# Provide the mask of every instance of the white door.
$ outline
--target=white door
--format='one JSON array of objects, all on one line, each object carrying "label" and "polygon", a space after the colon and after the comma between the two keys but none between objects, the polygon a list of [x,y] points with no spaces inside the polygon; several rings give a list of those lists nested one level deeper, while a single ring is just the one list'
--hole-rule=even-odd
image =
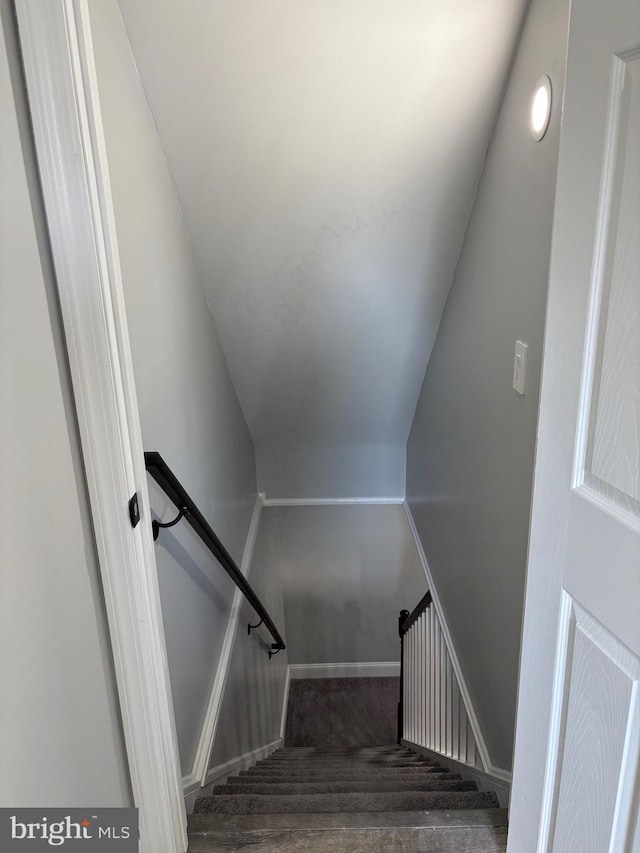
[{"label": "white door", "polygon": [[556,203],[520,677],[508,853],[555,851],[594,853],[640,851],[638,804],[640,793],[640,295],[640,0],[573,0]]}]

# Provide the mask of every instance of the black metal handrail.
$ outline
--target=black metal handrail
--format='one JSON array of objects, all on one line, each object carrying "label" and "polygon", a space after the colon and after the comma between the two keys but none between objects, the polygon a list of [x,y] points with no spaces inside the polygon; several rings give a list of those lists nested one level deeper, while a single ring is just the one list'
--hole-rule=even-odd
[{"label": "black metal handrail", "polygon": [[403,738],[404,708],[404,637],[413,625],[432,603],[432,596],[429,590],[426,593],[411,613],[406,609],[400,611],[398,627],[401,647],[400,660],[400,689],[398,706],[397,727],[397,743],[400,744]]},{"label": "black metal handrail", "polygon": [[264,606],[218,537],[162,457],[159,452],[144,452],[145,464],[148,472],[163,490],[179,510],[179,516],[171,522],[164,524],[153,521],[154,540],[160,527],[174,526],[182,517],[188,522],[246,598],[260,618],[261,622],[270,632],[275,642],[271,644],[270,657],[286,647],[280,634]]}]

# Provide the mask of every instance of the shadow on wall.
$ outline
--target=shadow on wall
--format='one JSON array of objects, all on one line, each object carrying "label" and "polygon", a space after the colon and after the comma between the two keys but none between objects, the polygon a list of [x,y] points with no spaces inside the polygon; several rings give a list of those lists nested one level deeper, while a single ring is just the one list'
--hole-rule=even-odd
[{"label": "shadow on wall", "polygon": [[400,609],[413,607],[425,593],[425,577],[402,505],[341,505],[266,507],[262,515],[268,546],[266,558],[281,577],[289,660],[293,664],[399,661],[397,619]]},{"label": "shadow on wall", "polygon": [[[228,671],[228,677],[215,740],[209,766],[213,768],[261,747],[274,743],[280,736],[288,663],[287,649],[268,659],[271,637],[263,626],[247,634],[248,622],[256,622],[255,611],[245,602],[240,611],[237,632]],[[268,612],[288,643],[284,625],[283,599],[277,571],[267,558],[266,531],[261,523],[256,543],[249,580]]]},{"label": "shadow on wall", "polygon": [[[230,608],[230,592],[232,592],[232,583],[222,568],[208,555],[205,559],[199,560],[194,559],[175,534],[166,530],[161,530],[158,541],[160,546],[171,558],[175,565],[172,570],[183,571],[216,608],[222,616],[228,616]],[[212,561],[214,565],[209,569],[216,574],[215,584],[202,566]],[[196,536],[190,531],[185,531],[187,535]]]}]

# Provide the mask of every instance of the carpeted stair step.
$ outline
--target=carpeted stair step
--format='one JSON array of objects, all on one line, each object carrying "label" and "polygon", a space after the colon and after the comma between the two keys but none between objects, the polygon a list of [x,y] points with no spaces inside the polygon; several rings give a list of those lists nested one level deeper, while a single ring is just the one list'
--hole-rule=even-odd
[{"label": "carpeted stair step", "polygon": [[337,830],[271,830],[230,832],[226,831],[194,832],[190,834],[189,853],[246,853],[250,849],[265,853],[401,853],[480,853],[506,853],[507,826],[499,826],[447,828],[391,828],[367,830],[352,830],[344,828]]},{"label": "carpeted stair step", "polygon": [[413,756],[417,754],[405,746],[343,746],[326,749],[315,746],[297,746],[292,748],[280,747],[270,754],[269,758],[298,758],[304,755],[318,755],[330,757],[343,756],[349,758],[359,755],[406,755]]},{"label": "carpeted stair step", "polygon": [[334,776],[325,779],[314,776],[293,776],[286,779],[275,779],[271,776],[247,775],[229,777],[228,783],[240,785],[263,784],[319,784],[326,785],[348,783],[362,784],[371,783],[382,783],[389,785],[421,783],[422,782],[428,783],[437,781],[458,780],[462,777],[459,773],[441,772],[443,773],[415,774],[408,774],[408,776],[388,776],[384,774],[353,774],[349,776],[345,774],[342,778],[338,779]]},{"label": "carpeted stair step", "polygon": [[306,753],[325,754],[338,754],[351,755],[357,753],[361,754],[380,753],[399,753],[414,754],[408,747],[397,745],[382,745],[374,746],[356,746],[326,747],[312,746],[290,747],[283,746],[275,750],[271,755],[298,755]]},{"label": "carpeted stair step", "polygon": [[258,766],[267,764],[272,767],[277,767],[285,770],[289,767],[307,766],[312,765],[316,767],[339,767],[345,764],[370,764],[376,767],[401,767],[408,765],[412,767],[416,764],[420,766],[427,764],[433,764],[437,762],[417,757],[393,756],[373,756],[369,758],[317,758],[310,756],[291,761],[283,759],[268,759],[264,761],[259,761]]},{"label": "carpeted stair step", "polygon": [[368,750],[356,749],[325,752],[312,748],[310,749],[297,749],[291,752],[287,752],[283,750],[278,750],[272,753],[267,760],[274,761],[298,761],[306,759],[323,760],[354,760],[376,758],[418,758],[417,754],[405,749],[383,750]]},{"label": "carpeted stair step", "polygon": [[306,758],[295,762],[281,762],[268,759],[257,763],[250,768],[253,771],[266,771],[277,773],[285,773],[315,769],[328,772],[347,768],[370,769],[377,771],[385,769],[394,770],[402,769],[409,770],[415,769],[439,767],[440,765],[436,762],[419,757],[413,760],[403,759],[380,760],[375,758],[369,759],[347,759],[327,761],[318,761]]},{"label": "carpeted stair step", "polygon": [[[336,830],[347,829],[358,830],[398,828],[423,828],[471,826],[507,826],[507,809],[476,809],[472,810],[437,810],[412,812],[340,813],[289,813],[274,815],[268,831],[287,830]],[[188,819],[190,832],[224,831],[237,832],[243,831],[259,832],[266,826],[264,815],[228,815],[220,813],[191,814]]]},{"label": "carpeted stair step", "polygon": [[355,756],[351,758],[347,757],[334,756],[330,757],[313,756],[302,756],[298,759],[270,758],[258,763],[262,764],[267,763],[284,768],[294,766],[300,764],[316,764],[330,766],[340,764],[347,762],[356,763],[389,764],[391,765],[396,764],[435,763],[419,756],[399,756],[395,755],[381,756],[377,755],[369,756]]},{"label": "carpeted stair step", "polygon": [[262,772],[254,770],[241,771],[239,775],[233,778],[250,780],[258,776],[264,779],[271,779],[274,783],[290,779],[294,781],[302,781],[302,777],[308,776],[312,779],[331,779],[349,776],[372,780],[384,778],[395,779],[403,779],[422,778],[426,775],[438,775],[451,772],[446,767],[434,765],[420,768],[386,769],[377,769],[352,767],[336,768],[330,771],[326,771],[321,768],[308,768],[304,771],[292,772],[288,774],[274,774],[268,771]]},{"label": "carpeted stair step", "polygon": [[397,771],[406,772],[435,769],[441,765],[435,764],[369,764],[355,761],[351,763],[347,762],[329,765],[319,764],[296,764],[291,767],[280,767],[274,764],[257,764],[248,772],[266,774],[270,774],[274,776],[287,776],[291,773],[341,773],[347,770],[361,771],[365,773],[381,773]]},{"label": "carpeted stair step", "polygon": [[369,853],[375,851],[413,853],[504,853],[506,846],[507,814],[505,809],[482,810],[358,813],[334,813],[258,815],[198,814],[189,817],[189,853],[244,853],[250,847],[264,853]]},{"label": "carpeted stair step", "polygon": [[279,795],[233,794],[203,797],[196,801],[194,813],[257,814],[332,812],[365,812],[420,811],[435,809],[474,809],[497,808],[499,804],[495,793],[474,791],[464,792],[408,792]]},{"label": "carpeted stair step", "polygon": [[305,753],[328,754],[343,754],[347,755],[360,754],[385,753],[397,753],[418,754],[408,746],[399,744],[372,744],[370,745],[315,746],[314,745],[302,746],[280,746],[270,754],[271,756],[282,755],[299,755]]},{"label": "carpeted stair step", "polygon": [[447,772],[441,765],[426,765],[413,768],[385,768],[349,766],[329,769],[316,768],[312,767],[306,768],[291,768],[288,772],[274,771],[265,767],[255,768],[240,772],[240,777],[249,776],[258,776],[270,778],[274,781],[305,776],[317,779],[339,779],[351,776],[379,778],[385,776],[392,778],[420,778],[424,774]]},{"label": "carpeted stair step", "polygon": [[295,753],[308,752],[331,753],[375,752],[386,752],[403,751],[407,752],[411,751],[409,747],[403,745],[384,743],[385,744],[355,745],[331,746],[319,746],[315,745],[299,746],[288,746],[284,745],[277,748],[272,754],[279,753]]},{"label": "carpeted stair step", "polygon": [[398,758],[414,758],[421,757],[404,749],[402,750],[385,751],[375,750],[356,750],[335,752],[321,752],[317,750],[297,750],[296,753],[286,753],[279,750],[271,754],[268,760],[290,761],[313,760],[367,760],[373,758],[387,759]]},{"label": "carpeted stair step", "polygon": [[225,785],[214,788],[213,796],[238,793],[247,794],[275,794],[279,795],[339,793],[361,793],[397,791],[411,791],[415,792],[434,791],[474,791],[478,788],[474,781],[457,779],[442,780],[438,778],[433,781],[429,780],[401,781],[369,781],[341,782],[332,781],[299,783],[274,783],[264,782],[251,784],[235,783],[232,778]]},{"label": "carpeted stair step", "polygon": [[495,792],[479,792],[475,781],[465,779],[441,765],[404,747],[390,746],[323,748],[309,747],[282,749],[214,789],[211,796],[198,798],[189,821],[190,853],[241,853],[250,845],[259,845],[260,853],[366,853],[401,850],[405,853],[449,853],[467,851],[494,853],[505,852],[506,812],[501,811]]},{"label": "carpeted stair step", "polygon": [[391,758],[395,757],[408,758],[423,757],[405,747],[390,748],[362,748],[350,747],[331,750],[323,750],[316,748],[297,748],[292,750],[278,749],[271,753],[266,760],[298,761],[307,758],[314,758],[346,760],[377,757],[382,758]]}]

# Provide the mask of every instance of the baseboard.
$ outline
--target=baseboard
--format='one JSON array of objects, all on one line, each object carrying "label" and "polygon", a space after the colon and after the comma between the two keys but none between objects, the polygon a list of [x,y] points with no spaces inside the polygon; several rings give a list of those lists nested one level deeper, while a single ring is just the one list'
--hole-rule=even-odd
[{"label": "baseboard", "polygon": [[373,498],[361,497],[337,498],[264,498],[264,506],[313,506],[336,505],[370,504],[389,505],[401,505],[406,500],[402,497],[379,497]]},{"label": "baseboard", "polygon": [[214,767],[210,769],[207,773],[204,781],[206,786],[212,784],[222,779],[235,774],[252,766],[265,758],[277,749],[282,745],[282,738],[279,738],[272,742]]},{"label": "baseboard", "polygon": [[[271,743],[228,761],[213,768],[208,771],[204,780],[204,784],[192,774],[188,777],[183,777],[183,782],[185,794],[185,806],[187,815],[192,815],[197,797],[211,795],[215,783],[226,781],[226,778],[251,766],[269,755],[282,744],[282,740],[278,739]],[[189,786],[188,782],[193,778],[193,784]]]},{"label": "baseboard", "polygon": [[182,777],[183,794],[186,797],[201,788],[201,779],[193,773],[191,773]]},{"label": "baseboard", "polygon": [[283,702],[281,715],[280,734],[280,739],[284,742],[286,727],[290,686],[291,674],[291,668],[289,665],[287,668],[285,684],[283,695]]},{"label": "baseboard", "polygon": [[473,767],[436,751],[417,745],[410,741],[403,739],[402,744],[412,750],[436,761],[440,764],[445,766],[452,772],[461,774],[462,778],[475,781],[480,791],[496,791],[501,808],[508,808],[511,789],[511,772],[491,766],[486,770]]},{"label": "baseboard", "polygon": [[[183,789],[186,796],[195,789],[205,784],[205,779],[208,774],[208,765],[217,730],[239,618],[243,600],[242,592],[236,588],[222,644],[221,652],[195,757],[192,772],[183,778]],[[240,567],[243,576],[248,577],[251,566],[264,498],[263,494],[257,494]]]},{"label": "baseboard", "polygon": [[411,530],[435,609],[458,685],[468,718],[480,756],[484,770],[487,774],[492,766],[487,747],[470,696],[448,627],[444,614],[415,523],[407,499],[403,504],[408,523]]},{"label": "baseboard", "polygon": [[355,662],[353,663],[329,663],[307,664],[289,664],[290,679],[305,679],[363,677],[398,677],[400,673],[400,662]]}]

